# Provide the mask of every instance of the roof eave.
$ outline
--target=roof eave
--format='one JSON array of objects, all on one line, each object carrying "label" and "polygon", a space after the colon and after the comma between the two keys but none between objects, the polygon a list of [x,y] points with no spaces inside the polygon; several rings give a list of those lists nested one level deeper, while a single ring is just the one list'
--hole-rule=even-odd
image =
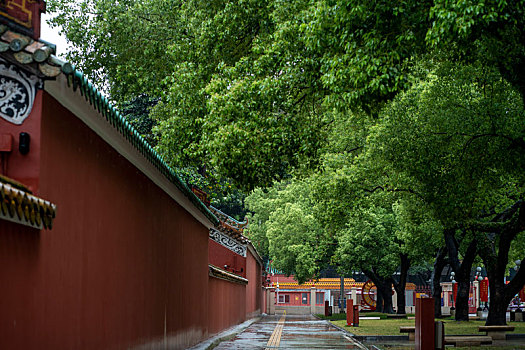
[{"label": "roof eave", "polygon": [[220,222],[180,179],[172,169],[165,163],[161,157],[129,124],[113,107],[105,97],[93,87],[80,72],[74,71],[72,75],[61,74],[54,80],[47,80],[43,89],[81,120],[119,153],[127,159],[207,228],[214,227]]}]

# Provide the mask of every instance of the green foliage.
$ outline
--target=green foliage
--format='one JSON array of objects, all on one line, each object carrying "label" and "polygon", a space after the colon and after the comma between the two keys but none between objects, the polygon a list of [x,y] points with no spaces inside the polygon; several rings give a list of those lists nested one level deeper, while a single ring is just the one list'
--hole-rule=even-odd
[{"label": "green foliage", "polygon": [[309,181],[293,180],[295,181],[278,183],[269,190],[256,189],[246,199],[246,206],[253,213],[249,218],[250,225],[247,235],[255,244],[260,253],[267,254],[272,259],[274,267],[289,274],[293,273],[299,282],[303,282],[317,275],[320,270],[328,263],[331,255],[332,243],[326,236],[319,223],[313,214],[311,209],[314,205],[309,190],[310,185]]},{"label": "green foliage", "polygon": [[522,98],[525,98],[525,72],[523,68],[525,61],[525,43],[524,39],[525,23],[525,1],[521,0],[514,1],[500,0],[476,1],[465,1],[461,0],[451,1],[440,0],[435,2],[429,14],[432,21],[432,25],[427,34],[427,42],[434,47],[444,47],[456,53],[461,58],[472,61],[477,59],[486,66],[490,66],[498,70],[502,76],[518,90]]},{"label": "green foliage", "polygon": [[75,45],[69,56],[120,105],[142,94],[161,99],[150,115],[158,122],[154,133],[159,136],[158,149],[174,167],[205,166],[231,179],[243,189],[248,190],[288,178],[289,174],[309,175],[322,163],[323,150],[333,147],[328,141],[334,124],[349,116],[347,112],[377,116],[382,108],[398,93],[412,87],[411,68],[428,55],[438,57],[435,49],[443,49],[448,55],[440,60],[458,59],[473,62],[478,61],[493,68],[524,97],[524,2],[496,0],[484,1],[344,1],[332,0],[270,1],[246,0],[238,2],[225,0],[203,1],[154,0],[136,1],[83,0],[73,3],[63,0],[48,1],[48,10],[56,15],[52,23],[63,26],[66,36]]},{"label": "green foliage", "polygon": [[407,71],[415,52],[420,52],[424,46],[424,39],[428,26],[427,10],[429,5],[428,1],[405,1],[401,2],[381,1],[365,1],[361,0],[341,1],[318,1],[311,10],[309,21],[304,26],[307,38],[307,48],[321,55],[321,79],[325,87],[331,91],[328,101],[339,108],[345,109],[356,104],[373,113],[378,112],[378,106],[408,86]]},{"label": "green foliage", "polygon": [[[64,26],[64,32],[75,47],[68,55],[120,105],[130,109],[129,117],[147,138],[158,141],[156,148],[185,179],[211,193],[214,204],[232,208],[242,206],[243,194],[230,188],[252,191],[245,204],[251,212],[249,234],[260,252],[273,258],[275,266],[304,280],[315,276],[326,263],[338,264],[342,270],[372,267],[383,276],[391,275],[398,265],[399,254],[408,254],[412,264],[426,264],[441,241],[443,227],[463,229],[468,238],[475,236],[496,245],[474,229],[480,225],[503,226],[493,216],[524,196],[525,113],[523,103],[525,96],[525,2],[521,0],[447,1],[282,0],[204,1],[153,0],[135,1],[82,0],[73,4],[64,0],[48,1],[48,11],[57,14],[53,22]],[[521,244],[513,244],[511,257],[523,255]],[[144,95],[153,100],[140,101]]]},{"label": "green foliage", "polygon": [[461,66],[445,64],[427,74],[427,78],[399,97],[384,111],[382,121],[372,128],[369,141],[371,157],[388,162],[395,172],[407,175],[406,179],[396,178],[392,186],[401,187],[410,187],[427,203],[432,207],[433,211],[442,222],[449,226],[479,218],[492,210],[501,211],[516,199],[523,187],[523,170],[525,165],[520,149],[515,149],[514,144],[525,136],[524,121],[525,115],[519,94],[514,90],[493,71],[472,66]]},{"label": "green foliage", "polygon": [[74,46],[67,55],[68,59],[77,64],[86,75],[100,87],[107,89],[111,97],[119,104],[124,101],[131,100],[138,95],[144,93],[155,97],[159,96],[162,80],[173,70],[173,62],[165,52],[172,41],[185,38],[180,13],[171,9],[178,5],[176,1],[147,0],[143,1],[127,0],[118,2],[106,0],[85,0],[73,2],[62,0],[54,0],[47,3],[48,12],[58,14],[52,19],[52,24],[61,25],[67,38]]},{"label": "green foliage", "polygon": [[182,180],[186,183],[194,186],[205,192],[208,196],[211,205],[239,221],[243,221],[246,215],[246,211],[244,207],[244,202],[245,194],[234,186],[230,180],[219,176],[218,174],[211,173],[205,169],[201,168],[186,167],[184,168],[177,168],[177,173]]},{"label": "green foliage", "polygon": [[347,267],[358,270],[374,270],[376,274],[384,278],[391,276],[398,266],[398,251],[396,248],[394,240],[395,221],[393,213],[388,208],[374,207],[364,208],[354,211],[355,219],[348,225],[347,229],[339,232],[338,243],[337,257],[341,264]]},{"label": "green foliage", "polygon": [[131,101],[123,104],[121,109],[121,113],[139,133],[150,145],[155,146],[157,142],[157,138],[153,132],[153,127],[155,126],[155,122],[149,115],[150,109],[157,104],[158,100],[149,97],[145,95],[140,95]]}]

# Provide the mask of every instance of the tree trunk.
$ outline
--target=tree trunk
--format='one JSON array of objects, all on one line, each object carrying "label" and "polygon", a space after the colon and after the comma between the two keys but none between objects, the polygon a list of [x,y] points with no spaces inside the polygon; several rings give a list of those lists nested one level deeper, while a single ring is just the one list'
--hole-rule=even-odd
[{"label": "tree trunk", "polygon": [[[489,305],[489,311],[486,322],[486,325],[506,325],[506,311],[512,296],[507,300],[505,290],[507,287],[504,282],[507,260],[508,262],[508,249],[506,253],[500,250],[498,255],[493,249],[493,245],[496,237],[491,235],[487,241],[492,241],[493,244],[483,246],[480,250],[480,254],[484,262],[489,281],[490,294]],[[500,237],[500,241],[504,239],[504,237]],[[505,260],[499,260],[500,258]]]},{"label": "tree trunk", "polygon": [[378,294],[381,294],[382,300],[382,312],[385,313],[389,314],[393,314],[392,291],[392,287],[391,283],[386,281],[383,281],[376,284],[376,289],[377,287]]},{"label": "tree trunk", "polygon": [[462,280],[457,282],[457,288],[456,305],[455,303],[456,310],[455,321],[469,321],[469,308],[468,304],[470,287],[470,282],[467,278],[467,280]]},{"label": "tree trunk", "polygon": [[437,253],[433,271],[432,270],[431,283],[432,297],[434,298],[434,302],[435,318],[438,318],[442,316],[441,309],[441,300],[442,288],[440,283],[441,281],[441,275],[443,270],[447,263],[446,258],[447,251],[446,246],[440,248]]},{"label": "tree trunk", "polygon": [[506,286],[502,283],[503,279],[499,279],[494,276],[491,278],[489,273],[490,298],[489,301],[490,301],[489,306],[490,305],[489,311],[486,322],[486,325],[506,325],[506,313],[507,309],[512,297],[506,298],[505,287]]},{"label": "tree trunk", "polygon": [[384,312],[384,310],[383,295],[377,289],[376,306],[376,310],[374,311],[382,313]]},{"label": "tree trunk", "polygon": [[469,321],[468,310],[468,303],[470,287],[470,274],[473,262],[477,254],[477,243],[475,239],[471,241],[464,255],[463,261],[460,264],[459,257],[459,252],[458,250],[459,244],[455,238],[455,230],[447,229],[445,232],[445,241],[448,252],[450,263],[456,274],[455,278],[458,284],[456,300],[456,310],[455,321]]},{"label": "tree trunk", "polygon": [[410,261],[407,254],[400,254],[400,260],[401,264],[400,269],[400,275],[399,282],[397,282],[393,279],[391,281],[397,294],[397,314],[406,314],[406,305],[405,290],[408,273],[410,266]]},{"label": "tree trunk", "polygon": [[522,289],[525,284],[525,268],[521,268],[511,281],[507,284],[504,283],[504,274],[498,273],[501,269],[500,266],[503,265],[503,261],[500,263],[496,263],[487,267],[487,271],[489,280],[490,295],[489,312],[486,322],[486,325],[506,325],[506,312],[509,304],[513,297]]},{"label": "tree trunk", "polygon": [[514,295],[518,293],[525,283],[525,268],[521,268],[514,277],[508,284],[504,283],[506,268],[508,261],[508,256],[512,242],[515,238],[517,234],[525,229],[525,202],[519,200],[504,212],[498,215],[493,221],[496,222],[509,222],[497,233],[485,233],[481,242],[480,255],[483,260],[488,274],[490,293],[489,313],[487,318],[486,325],[506,325],[506,311],[509,304]]},{"label": "tree trunk", "polygon": [[388,279],[383,278],[378,275],[372,270],[363,270],[363,273],[370,278],[375,285],[377,290],[376,311],[381,312],[392,314],[393,313],[392,292],[392,288],[391,277]]}]

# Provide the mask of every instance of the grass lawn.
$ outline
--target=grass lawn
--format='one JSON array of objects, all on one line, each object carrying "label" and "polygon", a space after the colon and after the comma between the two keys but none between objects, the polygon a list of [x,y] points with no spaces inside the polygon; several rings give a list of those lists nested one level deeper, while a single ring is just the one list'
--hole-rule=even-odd
[{"label": "grass lawn", "polygon": [[[521,350],[525,349],[525,346],[514,346],[516,345],[508,346],[490,346],[484,345],[481,347],[450,347],[450,349],[459,350],[470,350],[474,349],[491,350]],[[386,346],[381,346],[381,349],[404,350],[414,350],[414,347],[397,346],[393,346],[385,345]]]},{"label": "grass lawn", "polygon": [[[399,332],[399,326],[415,326],[415,320],[401,319],[381,319],[379,320],[360,320],[359,327],[346,327],[346,320],[330,321],[334,324],[347,330],[356,335],[404,335]],[[457,322],[453,320],[449,320],[445,319],[445,330],[445,334],[450,335],[464,335],[471,334],[484,335],[484,333],[478,331],[478,326],[484,325],[486,321],[479,321]],[[508,324],[515,327],[514,333],[520,333],[525,334],[525,322],[509,322]]]},{"label": "grass lawn", "polygon": [[[316,314],[316,316],[322,319],[324,319],[332,321],[342,320],[346,320],[346,314],[344,313],[336,313],[329,316],[325,316],[322,314]],[[364,312],[366,313],[361,312],[360,315],[362,317],[379,317],[382,319],[387,319],[387,314],[383,313],[375,312]],[[407,316],[414,316],[414,314],[407,314]]]}]

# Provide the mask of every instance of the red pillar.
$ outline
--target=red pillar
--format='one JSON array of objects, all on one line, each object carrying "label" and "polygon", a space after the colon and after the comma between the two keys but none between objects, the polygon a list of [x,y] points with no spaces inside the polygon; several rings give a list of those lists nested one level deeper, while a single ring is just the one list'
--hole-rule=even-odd
[{"label": "red pillar", "polygon": [[358,305],[354,305],[353,308],[353,325],[354,327],[358,327],[359,325],[359,307]]},{"label": "red pillar", "polygon": [[434,298],[417,298],[416,301],[415,333],[415,350],[435,350],[435,342],[434,311]]},{"label": "red pillar", "polygon": [[347,311],[346,315],[347,319],[347,326],[353,326],[353,301],[352,299],[348,299],[346,302],[347,307]]}]

